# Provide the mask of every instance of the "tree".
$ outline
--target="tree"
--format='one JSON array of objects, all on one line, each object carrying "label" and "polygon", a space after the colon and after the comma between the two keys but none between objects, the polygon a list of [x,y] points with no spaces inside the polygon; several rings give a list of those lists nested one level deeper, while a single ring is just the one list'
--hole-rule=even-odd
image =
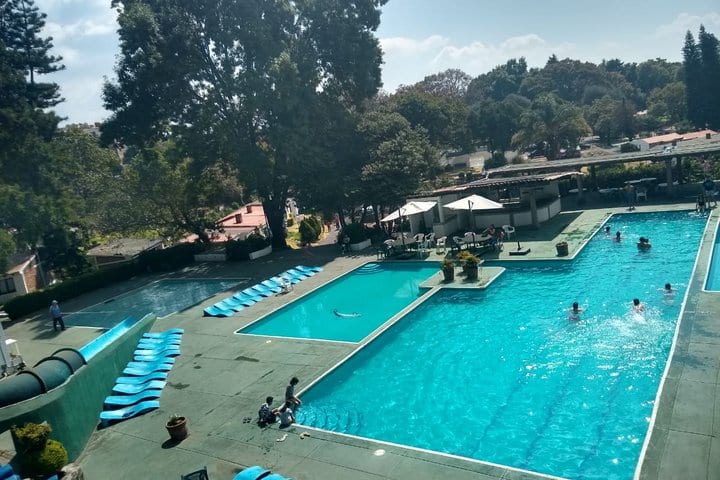
[{"label": "tree", "polygon": [[695,42],[694,38],[690,31],[687,31],[683,51],[685,80],[687,91],[687,100],[688,118],[695,126],[704,126],[707,121],[707,115],[705,109],[705,101],[704,101],[702,61],[699,49]]},{"label": "tree", "polygon": [[547,155],[550,160],[556,159],[561,148],[567,148],[576,146],[580,137],[589,133],[590,129],[584,118],[580,109],[568,102],[563,101],[553,94],[546,94],[533,101],[531,108],[522,115],[520,123],[521,128],[513,137],[513,144],[520,146],[526,146],[533,143],[547,142]]},{"label": "tree", "polygon": [[512,94],[506,97],[502,102],[486,101],[478,103],[472,106],[470,118],[470,128],[473,135],[483,143],[488,146],[491,151],[505,151],[511,146],[513,134],[518,130],[520,118],[525,110],[530,108],[531,102],[524,97]]},{"label": "tree", "polygon": [[669,125],[673,125],[687,120],[687,94],[684,82],[673,82],[661,88],[656,89],[651,92],[648,102],[648,114],[658,120],[660,124]]},{"label": "tree", "polygon": [[706,31],[705,27],[701,24],[698,39],[698,46],[700,53],[702,65],[702,76],[700,82],[703,96],[706,125],[711,128],[720,128],[720,93],[717,86],[720,85],[720,43],[716,37],[711,33]]},{"label": "tree", "polygon": [[460,99],[453,97],[444,97],[439,95],[427,93],[414,87],[410,87],[400,90],[392,99],[392,109],[401,114],[414,127],[420,127],[426,130],[430,142],[437,147],[450,147],[462,150],[469,150],[471,142],[468,130],[468,108]]},{"label": "tree", "polygon": [[527,63],[524,57],[517,59],[510,59],[503,65],[498,66],[486,74],[481,75],[472,80],[468,86],[465,100],[467,104],[471,105],[486,100],[502,101],[508,95],[518,93],[521,85],[528,73]]},{"label": "tree", "polygon": [[314,127],[330,105],[337,105],[350,111],[360,108],[364,100],[376,92],[380,84],[381,49],[374,34],[379,24],[380,8],[387,0],[361,0],[350,3],[333,0],[246,2],[213,5],[175,0],[130,0],[112,3],[119,10],[121,52],[116,68],[117,80],[104,86],[105,105],[113,114],[102,130],[106,142],[118,139],[143,146],[171,136],[191,159],[196,172],[219,161],[234,166],[243,176],[239,179],[262,198],[276,247],[284,247],[284,208],[288,193],[296,184],[295,172],[306,171],[320,145]]},{"label": "tree", "polygon": [[442,72],[425,77],[422,81],[414,85],[414,87],[429,94],[459,99],[463,99],[467,92],[469,84],[472,80],[471,76],[459,69],[449,69]]},{"label": "tree", "polygon": [[11,234],[7,231],[3,229],[0,229],[0,273],[4,274],[10,266],[9,261],[10,257],[16,250],[16,246],[13,238]]}]

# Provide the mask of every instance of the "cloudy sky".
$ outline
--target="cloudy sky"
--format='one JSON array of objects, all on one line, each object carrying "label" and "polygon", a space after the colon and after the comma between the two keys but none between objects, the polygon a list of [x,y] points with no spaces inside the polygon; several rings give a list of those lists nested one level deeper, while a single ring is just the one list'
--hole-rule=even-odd
[{"label": "cloudy sky", "polygon": [[[525,56],[530,66],[542,66],[551,54],[594,62],[612,58],[636,62],[658,57],[679,62],[685,32],[689,29],[696,35],[700,23],[720,38],[720,4],[715,0],[656,0],[652,2],[605,0],[598,2],[578,2],[574,0],[506,0],[501,2],[484,0],[390,0],[383,10],[382,22],[378,33],[384,52],[383,81],[385,90],[392,91],[399,85],[416,83],[425,76],[450,68],[459,68],[474,76],[486,72],[510,58]],[[66,70],[51,76],[60,85],[66,101],[55,109],[71,123],[101,121],[109,115],[102,107],[100,95],[103,77],[112,77],[117,47],[116,14],[109,6],[110,0],[36,0],[38,7],[47,14],[46,34],[54,37],[55,53],[63,56]]]}]

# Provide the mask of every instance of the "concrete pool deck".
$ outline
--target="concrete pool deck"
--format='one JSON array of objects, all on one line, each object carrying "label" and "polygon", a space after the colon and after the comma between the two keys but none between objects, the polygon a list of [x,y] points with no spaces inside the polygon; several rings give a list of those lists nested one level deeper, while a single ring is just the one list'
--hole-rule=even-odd
[{"label": "concrete pool deck", "polygon": [[[549,478],[494,465],[295,426],[281,431],[275,426],[261,429],[254,423],[243,423],[243,417],[254,418],[266,395],[274,395],[278,404],[290,377],[299,376],[301,389],[358,348],[356,344],[237,335],[232,332],[305,293],[366,262],[375,260],[375,250],[352,256],[339,257],[334,247],[313,248],[310,253],[280,252],[260,261],[221,265],[202,264],[177,272],[178,276],[224,278],[246,277],[256,282],[298,264],[323,266],[323,272],[296,285],[292,294],[272,297],[229,318],[202,318],[202,309],[224,297],[223,293],[186,310],[157,320],[154,330],[183,327],[182,353],[171,372],[158,410],[96,432],[78,462],[88,479],[176,479],[181,475],[207,465],[211,479],[229,479],[245,466],[261,465],[295,480],[324,479],[516,479]],[[709,227],[703,237],[698,264],[691,280],[672,361],[658,407],[657,416],[643,464],[641,479],[720,478],[720,322],[720,293],[702,291],[719,212],[713,210]],[[532,249],[527,257],[511,257],[506,253],[516,239],[507,240],[505,251],[494,255],[503,260],[556,259],[555,243],[567,240],[571,257],[611,214],[625,211],[619,207],[563,213],[537,231],[517,230],[521,245]],[[29,365],[56,349],[66,346],[78,347],[100,334],[98,329],[72,328],[55,335],[42,311],[37,317],[5,325],[8,337],[16,338]],[[89,294],[62,305],[68,311],[92,304],[159,277],[148,277]],[[175,412],[188,417],[191,435],[180,444],[170,444],[163,424]],[[638,207],[637,212],[694,208],[694,204]],[[10,450],[9,435],[0,435],[0,449]],[[427,260],[434,261],[444,256],[433,251]],[[383,456],[374,455],[377,449],[386,450]],[[307,431],[311,436],[303,439],[298,434]]]}]

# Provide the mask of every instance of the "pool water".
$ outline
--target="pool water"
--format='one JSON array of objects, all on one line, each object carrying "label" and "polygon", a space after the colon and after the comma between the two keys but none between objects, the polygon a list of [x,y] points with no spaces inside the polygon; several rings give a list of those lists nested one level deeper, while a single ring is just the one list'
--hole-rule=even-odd
[{"label": "pool water", "polygon": [[66,325],[71,326],[110,328],[122,321],[129,316],[139,319],[151,312],[160,317],[183,310],[202,301],[219,292],[229,289],[238,284],[238,279],[165,279],[150,284],[122,295],[84,309],[78,312],[66,314],[64,318]]},{"label": "pool water", "polygon": [[361,340],[424,293],[418,288],[422,282],[439,271],[439,264],[435,262],[412,262],[408,263],[369,263],[242,329],[237,333],[356,342]]},{"label": "pool water", "polygon": [[[716,231],[715,241],[708,271],[705,288],[708,290],[716,291],[720,290],[720,232]],[[720,224],[717,228],[720,229]]]},{"label": "pool water", "polygon": [[[682,301],[706,220],[683,212],[666,213],[615,215],[608,220],[613,232],[622,230],[624,239],[618,243],[598,232],[573,262],[506,262],[506,272],[485,291],[443,290],[433,296],[302,395],[304,404],[297,414],[299,424],[433,450],[557,476],[587,479],[632,479],[647,429],[658,387],[666,363]],[[637,296],[648,307],[644,316],[631,313],[630,301]],[[579,321],[568,320],[571,302],[578,301],[584,310]],[[653,246],[649,252],[639,252],[635,244],[641,235],[649,238]],[[674,299],[666,298],[660,290],[667,281],[677,290]]]}]

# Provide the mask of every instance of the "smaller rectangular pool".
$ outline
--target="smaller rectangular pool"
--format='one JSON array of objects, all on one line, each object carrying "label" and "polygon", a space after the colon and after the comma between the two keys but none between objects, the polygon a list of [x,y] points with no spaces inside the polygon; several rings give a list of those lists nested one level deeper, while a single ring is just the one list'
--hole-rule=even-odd
[{"label": "smaller rectangular pool", "polygon": [[110,328],[129,316],[139,319],[151,312],[160,317],[183,310],[204,300],[221,291],[227,290],[241,283],[243,279],[164,279],[144,286],[79,311],[66,314],[64,318],[66,325],[103,328]]},{"label": "smaller rectangular pool", "polygon": [[434,262],[415,262],[411,263],[368,263],[246,327],[235,333],[354,342],[361,340],[424,293],[418,288],[421,283],[438,271],[438,264]]}]

